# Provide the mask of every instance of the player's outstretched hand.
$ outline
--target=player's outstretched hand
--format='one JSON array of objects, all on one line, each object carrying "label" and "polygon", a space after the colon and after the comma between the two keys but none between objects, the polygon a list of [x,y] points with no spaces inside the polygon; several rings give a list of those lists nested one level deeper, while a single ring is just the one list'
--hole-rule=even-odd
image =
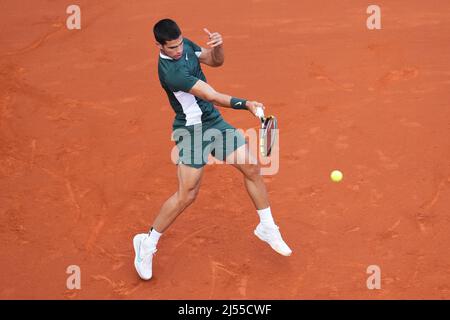
[{"label": "player's outstretched hand", "polygon": [[207,42],[207,45],[211,48],[217,47],[223,44],[223,40],[221,34],[220,34],[217,32],[215,32],[211,33],[208,29],[204,28],[203,30],[207,33],[210,40],[211,41]]}]

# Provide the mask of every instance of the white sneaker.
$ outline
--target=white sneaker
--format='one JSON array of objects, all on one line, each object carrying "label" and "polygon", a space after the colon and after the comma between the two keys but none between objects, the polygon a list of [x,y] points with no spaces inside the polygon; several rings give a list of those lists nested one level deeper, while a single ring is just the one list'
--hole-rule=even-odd
[{"label": "white sneaker", "polygon": [[148,238],[148,234],[138,234],[134,237],[133,242],[135,253],[135,257],[134,264],[137,272],[142,279],[147,280],[152,279],[152,264],[153,256],[157,251],[156,247],[151,245],[148,241],[144,241]]},{"label": "white sneaker", "polygon": [[292,251],[283,240],[279,230],[279,227],[275,225],[272,227],[263,226],[260,222],[253,233],[261,240],[267,242],[271,246],[273,250],[284,256],[290,256],[292,253]]}]

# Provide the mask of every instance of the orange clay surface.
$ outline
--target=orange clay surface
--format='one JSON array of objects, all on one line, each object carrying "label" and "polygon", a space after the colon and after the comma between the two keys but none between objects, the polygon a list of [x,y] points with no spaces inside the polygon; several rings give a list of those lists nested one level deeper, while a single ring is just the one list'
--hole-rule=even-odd
[{"label": "orange clay surface", "polygon": [[[65,25],[67,1],[5,1],[0,6],[0,299],[58,299],[392,299],[450,298],[450,62],[450,4],[446,1],[376,1],[382,10],[382,30],[367,30],[367,1],[278,1],[274,0],[195,2],[195,9],[185,1],[77,1],[82,11],[82,30],[68,31]],[[208,40],[202,28],[223,34],[226,63],[220,68],[203,67],[210,84],[218,91],[263,102],[280,121],[280,169],[277,175],[265,177],[275,218],[294,253],[288,258],[278,255],[252,234],[259,220],[238,171],[229,165],[207,166],[198,198],[162,236],[154,262],[154,278],[148,282],[141,281],[134,269],[132,239],[136,233],[146,232],[164,200],[177,190],[176,166],[170,161],[172,112],[157,77],[158,52],[151,30],[156,20],[167,17],[177,20],[185,36],[205,47]],[[249,112],[220,109],[226,120],[242,129],[259,126]],[[77,264],[81,269],[81,290],[66,289],[66,267]],[[367,290],[367,266],[376,264],[381,268],[382,290]],[[336,168],[344,173],[343,182],[333,184],[328,175]]]}]

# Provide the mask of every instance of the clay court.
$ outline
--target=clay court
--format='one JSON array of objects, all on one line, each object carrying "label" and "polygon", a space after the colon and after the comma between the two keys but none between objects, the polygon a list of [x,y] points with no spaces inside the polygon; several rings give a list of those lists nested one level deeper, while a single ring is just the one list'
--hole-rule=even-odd
[{"label": "clay court", "polygon": [[[367,30],[367,1],[298,1],[256,0],[211,2],[207,1],[75,1],[82,9],[82,30],[67,30],[66,25],[68,1],[3,1],[0,7],[0,299],[450,299],[450,41],[450,4],[446,1],[374,1],[382,10],[382,30]],[[252,234],[259,220],[243,185],[241,173],[228,165],[207,166],[197,201],[182,214],[160,240],[153,267],[154,279],[144,283],[134,271],[132,237],[137,233],[147,231],[161,204],[177,189],[176,167],[171,160],[171,126],[174,114],[157,78],[158,51],[151,32],[154,22],[167,17],[176,20],[188,38],[205,47],[204,26],[224,36],[225,64],[220,68],[203,67],[209,83],[218,91],[263,102],[269,112],[278,116],[280,131],[280,172],[266,177],[273,213],[294,254],[289,258],[277,254]],[[219,108],[225,119],[240,129],[257,128],[259,124],[249,112]],[[372,264],[381,267],[381,290],[368,290],[366,268]],[[77,264],[81,270],[81,290],[68,290],[66,267]],[[328,178],[334,168],[344,172],[344,179],[338,184]]]}]

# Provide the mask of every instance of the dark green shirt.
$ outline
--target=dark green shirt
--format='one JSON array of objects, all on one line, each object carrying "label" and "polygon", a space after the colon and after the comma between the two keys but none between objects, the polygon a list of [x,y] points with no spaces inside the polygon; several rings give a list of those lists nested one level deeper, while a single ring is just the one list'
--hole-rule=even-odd
[{"label": "dark green shirt", "polygon": [[183,54],[181,58],[176,61],[160,52],[158,67],[158,73],[161,84],[163,88],[166,92],[170,103],[176,114],[173,124],[174,129],[187,126],[214,121],[222,116],[212,103],[197,97],[188,92],[195,84],[199,80],[206,82],[206,77],[202,71],[198,57],[201,55],[201,47],[184,37],[183,42]]}]

